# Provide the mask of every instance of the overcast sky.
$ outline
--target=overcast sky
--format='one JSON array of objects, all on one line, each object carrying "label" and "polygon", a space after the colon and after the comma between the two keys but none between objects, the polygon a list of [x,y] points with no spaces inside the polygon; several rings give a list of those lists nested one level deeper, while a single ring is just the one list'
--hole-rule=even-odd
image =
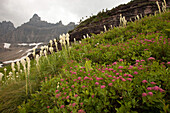
[{"label": "overcast sky", "polygon": [[31,17],[36,13],[37,14],[41,17],[41,20],[44,20],[50,23],[58,23],[61,19],[64,25],[68,24],[69,22],[73,22],[77,23],[82,17],[91,16],[91,14],[96,14],[103,9],[111,9],[121,4],[127,3],[131,0],[0,0],[0,22],[5,21],[3,20],[10,21],[15,24],[14,25],[15,27],[19,26],[24,23],[28,22]]}]

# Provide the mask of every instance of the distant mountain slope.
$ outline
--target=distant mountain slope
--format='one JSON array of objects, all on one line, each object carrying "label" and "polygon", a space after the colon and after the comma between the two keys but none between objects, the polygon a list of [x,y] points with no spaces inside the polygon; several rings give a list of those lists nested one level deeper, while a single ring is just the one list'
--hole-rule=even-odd
[{"label": "distant mountain slope", "polygon": [[8,33],[14,30],[15,28],[12,22],[8,21],[10,22],[4,21],[2,22],[0,22],[0,37],[4,36],[3,35]]},{"label": "distant mountain slope", "polygon": [[[103,26],[105,25],[107,29],[111,27],[112,24],[113,28],[115,26],[119,26],[120,22],[120,15],[121,13],[123,17],[124,15],[127,21],[128,21],[132,20],[133,22],[138,14],[140,18],[146,16],[144,15],[154,14],[156,10],[158,14],[158,8],[156,2],[157,1],[159,1],[160,6],[162,6],[162,4],[163,0],[131,0],[132,1],[127,4],[119,5],[119,6],[110,10],[108,10],[104,12],[99,12],[98,14],[91,17],[83,21],[73,30],[69,32],[71,40],[72,42],[75,37],[78,41],[79,40],[84,37],[82,36],[84,35],[93,33],[96,34],[101,33],[99,32],[104,31],[104,27]],[[170,5],[170,0],[166,0],[167,6],[168,8]]]},{"label": "distant mountain slope", "polygon": [[55,24],[52,24],[45,21],[42,21],[40,17],[36,14],[34,14],[32,18],[31,18],[29,22],[25,23],[11,32],[9,32],[5,34],[2,36],[0,36],[1,42],[8,42],[12,43],[21,42],[47,42],[51,39],[53,39],[57,37],[61,34],[63,33],[67,33],[68,31],[73,29],[75,27],[75,23],[71,22],[67,25],[63,25],[61,21]]}]

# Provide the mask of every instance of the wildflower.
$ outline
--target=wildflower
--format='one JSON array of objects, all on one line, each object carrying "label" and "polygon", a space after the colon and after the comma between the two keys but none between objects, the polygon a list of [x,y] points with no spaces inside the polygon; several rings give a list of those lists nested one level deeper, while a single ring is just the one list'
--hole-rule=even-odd
[{"label": "wildflower", "polygon": [[4,73],[0,73],[0,82],[2,80],[3,74]]},{"label": "wildflower", "polygon": [[147,80],[143,80],[142,83],[148,83]]},{"label": "wildflower", "polygon": [[148,95],[146,93],[142,93],[142,97],[144,97]]},{"label": "wildflower", "polygon": [[54,91],[57,93],[59,90]]},{"label": "wildflower", "polygon": [[155,86],[151,88],[154,90],[157,91],[159,90],[159,87],[157,86]]},{"label": "wildflower", "polygon": [[128,74],[124,74],[125,78],[127,75]]},{"label": "wildflower", "polygon": [[47,106],[48,110],[50,107],[51,106]]},{"label": "wildflower", "polygon": [[78,80],[81,80],[81,77],[78,77]]},{"label": "wildflower", "polygon": [[142,59],[141,62],[145,62],[146,61]]},{"label": "wildflower", "polygon": [[127,76],[132,78],[133,76],[131,74],[127,74],[129,75]]},{"label": "wildflower", "polygon": [[90,78],[86,76],[85,78],[84,76],[84,80],[88,79]]},{"label": "wildflower", "polygon": [[93,99],[95,95],[92,95],[92,97]]},{"label": "wildflower", "polygon": [[154,85],[157,83],[153,82],[149,82]]},{"label": "wildflower", "polygon": [[76,93],[74,97],[78,97],[78,93],[77,95]]},{"label": "wildflower", "polygon": [[105,88],[105,85],[101,85],[101,89]]},{"label": "wildflower", "polygon": [[118,63],[116,62],[115,62],[111,65],[116,65]]},{"label": "wildflower", "polygon": [[71,89],[68,90],[71,91]]},{"label": "wildflower", "polygon": [[170,64],[170,62],[167,62],[167,64]]},{"label": "wildflower", "polygon": [[119,73],[116,73],[116,75],[119,75]]},{"label": "wildflower", "polygon": [[65,107],[64,105],[61,105],[60,109],[61,107],[61,109]]},{"label": "wildflower", "polygon": [[118,69],[122,69],[123,67],[124,66],[119,66]]},{"label": "wildflower", "polygon": [[76,79],[73,80],[74,82],[78,80]]},{"label": "wildflower", "polygon": [[133,80],[130,78],[125,79],[131,81]]},{"label": "wildflower", "polygon": [[150,57],[150,58],[147,59],[149,60],[155,60],[155,58],[154,57]]},{"label": "wildflower", "polygon": [[137,75],[139,73],[135,71],[134,74]]},{"label": "wildflower", "polygon": [[99,85],[98,81],[97,83],[96,81],[95,85]]},{"label": "wildflower", "polygon": [[139,63],[141,61],[137,60],[136,59],[136,63]]},{"label": "wildflower", "polygon": [[112,75],[108,75],[109,78],[113,76]]},{"label": "wildflower", "polygon": [[153,93],[152,92],[148,92],[148,95],[153,96]]},{"label": "wildflower", "polygon": [[85,85],[83,85],[82,88],[85,88]]},{"label": "wildflower", "polygon": [[114,84],[110,83],[107,85],[111,86]]},{"label": "wildflower", "polygon": [[79,111],[78,109],[78,113],[85,113],[84,110],[80,109]]},{"label": "wildflower", "polygon": [[80,105],[82,106],[83,104],[81,101]]},{"label": "wildflower", "polygon": [[56,94],[56,98],[59,98],[60,94]]},{"label": "wildflower", "polygon": [[127,81],[123,78],[120,80],[125,81]]},{"label": "wildflower", "polygon": [[69,99],[69,96],[67,96],[66,99]]},{"label": "wildflower", "polygon": [[152,90],[152,87],[148,87],[147,90]]},{"label": "wildflower", "polygon": [[123,62],[123,59],[120,59],[119,62]]},{"label": "wildflower", "polygon": [[116,80],[114,79],[111,81],[114,82]]},{"label": "wildflower", "polygon": [[72,106],[75,107],[76,103],[73,103]]},{"label": "wildflower", "polygon": [[64,81],[64,79],[61,79],[61,81]]},{"label": "wildflower", "polygon": [[70,86],[73,88],[74,88],[74,85]]}]

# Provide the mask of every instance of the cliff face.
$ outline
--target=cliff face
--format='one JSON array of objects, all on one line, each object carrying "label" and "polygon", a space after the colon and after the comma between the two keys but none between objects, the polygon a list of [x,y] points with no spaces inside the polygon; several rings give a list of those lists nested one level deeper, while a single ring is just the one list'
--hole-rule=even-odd
[{"label": "cliff face", "polygon": [[30,22],[25,23],[11,32],[7,33],[0,37],[0,38],[2,41],[0,42],[8,42],[12,43],[21,42],[49,42],[50,39],[55,39],[53,38],[59,37],[59,35],[63,33],[67,33],[68,31],[73,29],[75,27],[75,23],[71,23],[65,26],[66,25],[63,25],[61,21],[55,24],[52,24],[45,21],[41,21],[41,18],[36,14],[34,14],[32,18],[28,21]]},{"label": "cliff face", "polygon": [[3,35],[8,33],[14,30],[15,28],[13,24],[14,23],[4,21],[2,22],[0,22],[0,37],[4,36]]},{"label": "cliff face", "polygon": [[[157,8],[156,2],[157,0],[135,0],[128,3],[129,4],[124,4],[112,9],[112,10],[107,11],[102,13],[100,13],[96,16],[94,16],[80,23],[75,29],[70,32],[70,37],[72,42],[75,37],[78,40],[82,39],[84,35],[92,33],[97,34],[104,30],[104,25],[105,25],[107,29],[111,27],[111,25],[114,26],[119,26],[120,22],[120,15],[121,13],[123,17],[124,15],[127,21],[130,21],[130,18],[133,22],[134,21],[137,15],[144,17],[145,15],[154,14],[155,11],[158,11],[158,6]],[[158,0],[159,2],[160,6],[163,6],[161,5],[163,1],[163,0]],[[167,2],[167,6],[170,6],[170,1],[166,0]]]}]

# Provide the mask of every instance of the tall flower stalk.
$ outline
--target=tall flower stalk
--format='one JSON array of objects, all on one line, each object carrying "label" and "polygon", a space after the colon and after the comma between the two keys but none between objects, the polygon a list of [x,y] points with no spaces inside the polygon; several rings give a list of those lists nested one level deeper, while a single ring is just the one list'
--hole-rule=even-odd
[{"label": "tall flower stalk", "polygon": [[26,66],[26,61],[23,59],[21,59],[21,63],[24,69],[25,78],[26,84],[26,97],[28,94],[28,80],[26,79],[28,79]]}]

